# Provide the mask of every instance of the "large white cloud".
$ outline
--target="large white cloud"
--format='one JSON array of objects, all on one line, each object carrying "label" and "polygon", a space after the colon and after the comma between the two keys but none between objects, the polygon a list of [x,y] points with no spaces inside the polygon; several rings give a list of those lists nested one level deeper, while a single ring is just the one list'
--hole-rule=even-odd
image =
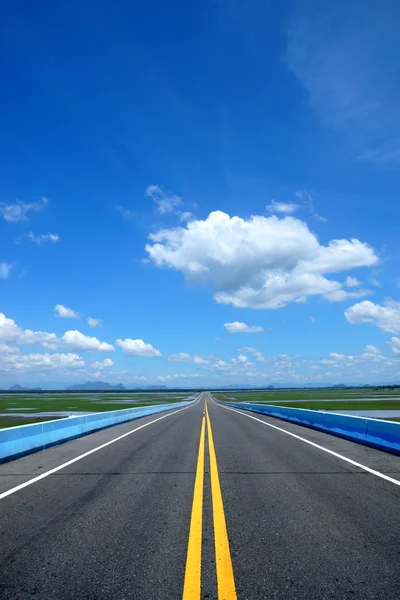
[{"label": "large white cloud", "polygon": [[72,350],[80,351],[95,352],[102,352],[115,351],[114,347],[110,344],[106,342],[102,342],[95,337],[87,336],[83,334],[77,330],[72,330],[65,332],[61,339],[64,345],[65,346]]},{"label": "large white cloud", "polygon": [[24,329],[17,325],[13,319],[8,318],[2,313],[0,313],[0,341],[9,344],[38,344],[49,349],[64,348],[69,350],[95,352],[113,351],[114,347],[108,343],[99,341],[96,337],[87,336],[76,330],[67,331],[60,339],[55,333],[49,333],[41,331],[35,331],[28,329]]},{"label": "large white cloud", "polygon": [[0,371],[4,373],[18,373],[36,371],[34,372],[49,371],[57,371],[61,372],[84,367],[86,362],[78,355],[74,353],[39,354],[35,353],[22,355],[17,352],[0,357]]},{"label": "large white cloud", "polygon": [[275,217],[253,216],[249,219],[234,217],[220,211],[214,211],[204,220],[193,220],[183,227],[162,230],[150,236],[152,243],[145,245],[150,258],[158,267],[171,267],[181,271],[192,281],[210,281],[215,287],[215,298],[217,302],[231,304],[238,307],[265,308],[279,308],[291,302],[302,302],[312,295],[321,295],[332,301],[342,300],[354,294],[359,296],[369,292],[362,290],[355,292],[346,292],[341,282],[325,277],[331,273],[346,272],[357,267],[366,267],[376,265],[379,259],[371,247],[356,239],[344,239],[332,240],[325,246],[320,244],[315,234],[310,231],[306,223],[292,217],[279,218]]},{"label": "large white cloud", "polygon": [[2,313],[0,313],[0,342],[19,344],[39,344],[50,349],[55,349],[59,343],[56,334],[39,331],[34,331],[27,329],[25,330],[18,326],[13,319],[8,318]]},{"label": "large white cloud", "polygon": [[140,339],[130,339],[128,338],[124,340],[117,338],[116,344],[122,348],[123,352],[129,355],[133,356],[137,356],[158,357],[162,355],[160,351],[152,346],[151,344],[147,343]]},{"label": "large white cloud", "polygon": [[243,322],[234,322],[224,323],[224,327],[228,333],[251,333],[262,332],[264,328],[260,326],[250,326]]},{"label": "large white cloud", "polygon": [[356,304],[348,308],[344,313],[346,318],[349,323],[354,324],[369,323],[375,325],[385,332],[396,333],[400,333],[400,304],[390,300],[386,300],[384,305],[376,304],[370,301],[364,301]]}]

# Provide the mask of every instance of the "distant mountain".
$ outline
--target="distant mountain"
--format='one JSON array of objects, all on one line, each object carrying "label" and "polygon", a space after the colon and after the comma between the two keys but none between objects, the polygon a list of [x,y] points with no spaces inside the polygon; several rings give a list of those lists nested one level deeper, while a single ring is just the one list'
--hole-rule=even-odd
[{"label": "distant mountain", "polygon": [[115,385],[100,381],[95,381],[91,382],[89,381],[82,384],[76,384],[65,388],[70,391],[83,391],[87,390],[96,391],[102,390],[106,391],[111,390],[125,390],[126,388],[121,384],[117,384]]},{"label": "distant mountain", "polygon": [[259,389],[274,389],[276,388],[272,385],[266,386],[257,386],[245,384],[229,384],[231,385],[222,386],[218,389],[228,389],[232,390],[247,389],[251,390],[254,389],[254,390]]},{"label": "distant mountain", "polygon": [[34,388],[27,388],[17,384],[13,386],[9,388],[8,387],[8,391],[42,391],[42,389],[38,387]]},{"label": "distant mountain", "polygon": [[167,386],[163,385],[155,385],[145,388],[148,390],[163,390],[168,389]]}]

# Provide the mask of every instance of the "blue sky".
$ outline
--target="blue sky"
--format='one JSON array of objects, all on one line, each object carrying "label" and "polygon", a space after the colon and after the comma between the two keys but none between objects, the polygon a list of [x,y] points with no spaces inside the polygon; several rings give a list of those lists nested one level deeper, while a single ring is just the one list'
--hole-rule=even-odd
[{"label": "blue sky", "polygon": [[136,386],[158,384],[185,386],[248,383],[253,385],[400,381],[400,256],[398,243],[400,140],[398,3],[388,0],[370,6],[358,0],[351,3],[286,2],[279,8],[276,3],[227,1],[130,3],[18,2],[6,7],[1,24],[1,67],[3,75],[0,212],[0,388],[16,383],[52,387],[96,379]]}]

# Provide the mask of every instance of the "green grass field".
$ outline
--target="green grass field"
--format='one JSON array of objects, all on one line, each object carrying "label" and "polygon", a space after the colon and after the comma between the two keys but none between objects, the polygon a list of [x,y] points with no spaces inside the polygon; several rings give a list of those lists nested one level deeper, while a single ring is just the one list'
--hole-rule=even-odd
[{"label": "green grass field", "polygon": [[[346,410],[400,410],[400,391],[395,390],[374,392],[370,389],[361,390],[348,388],[343,390],[308,390],[278,391],[232,392],[216,393],[215,398],[222,401],[239,402],[250,402],[258,404],[268,404],[286,407],[316,410],[323,410],[340,412]],[[400,421],[399,417],[393,417],[388,420]]]},{"label": "green grass field", "polygon": [[[187,393],[169,393],[163,392],[155,393],[116,394],[88,393],[79,392],[68,394],[0,394],[0,428],[9,427],[31,423],[46,421],[58,417],[33,416],[41,412],[50,413],[61,411],[99,412],[144,406],[174,403],[183,401],[191,395]],[[22,417],[17,413],[32,413],[32,417]]]}]

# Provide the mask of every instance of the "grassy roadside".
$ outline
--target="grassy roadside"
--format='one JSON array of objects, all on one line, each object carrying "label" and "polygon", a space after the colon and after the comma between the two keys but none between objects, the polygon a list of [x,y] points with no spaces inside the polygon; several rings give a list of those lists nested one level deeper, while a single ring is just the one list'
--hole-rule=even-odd
[{"label": "grassy roadside", "polygon": [[[76,412],[80,413],[103,412],[140,407],[156,406],[162,404],[169,404],[181,402],[189,398],[190,394],[165,393],[121,394],[83,393],[71,394],[0,394],[0,429],[3,428],[54,420],[57,416],[40,415],[35,413]],[[31,416],[22,417],[24,413]],[[60,419],[65,415],[60,414]]]}]

